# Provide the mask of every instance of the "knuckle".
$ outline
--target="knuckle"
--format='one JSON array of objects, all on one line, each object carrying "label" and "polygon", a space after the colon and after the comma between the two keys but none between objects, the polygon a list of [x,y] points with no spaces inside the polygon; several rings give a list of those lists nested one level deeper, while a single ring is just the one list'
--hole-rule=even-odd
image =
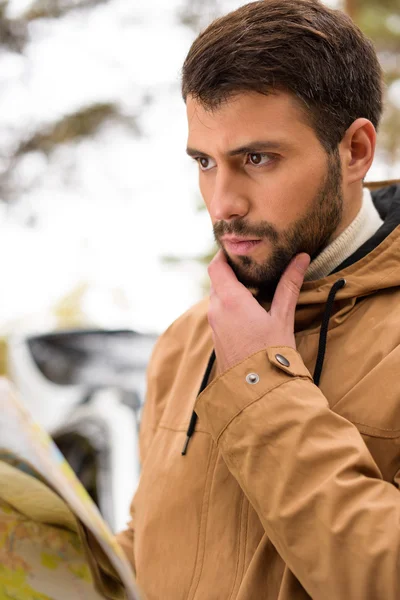
[{"label": "knuckle", "polygon": [[228,291],[224,291],[221,297],[222,305],[223,303],[224,308],[228,310],[232,310],[237,309],[240,304],[240,300],[239,295]]},{"label": "knuckle", "polygon": [[289,279],[284,281],[284,285],[285,289],[293,295],[298,295],[300,291],[300,286],[294,281]]}]

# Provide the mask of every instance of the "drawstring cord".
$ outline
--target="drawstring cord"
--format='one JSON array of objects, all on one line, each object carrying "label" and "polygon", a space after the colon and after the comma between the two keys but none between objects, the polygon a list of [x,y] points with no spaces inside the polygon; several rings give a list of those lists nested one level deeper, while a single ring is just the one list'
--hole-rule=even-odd
[{"label": "drawstring cord", "polygon": [[[319,386],[325,355],[329,323],[336,295],[338,291],[346,285],[346,279],[339,279],[332,287],[329,293],[321,324],[317,359],[313,377],[315,385]],[[190,440],[194,432],[198,417],[194,410],[193,411],[187,431],[185,443],[181,455],[185,456],[187,452]],[[207,386],[208,382],[216,357],[214,349],[208,362],[198,394],[198,397]]]},{"label": "drawstring cord", "polygon": [[[198,397],[207,386],[210,375],[216,358],[215,350],[213,350],[208,362],[198,394]],[[187,432],[187,436],[182,452],[182,456],[186,455],[186,454],[190,440],[194,432],[197,420],[197,414],[193,410]]]},{"label": "drawstring cord", "polygon": [[338,279],[332,287],[329,293],[324,313],[322,318],[320,331],[318,353],[313,377],[315,385],[319,386],[325,355],[327,340],[327,336],[330,319],[336,294],[341,289],[346,285],[346,279]]}]

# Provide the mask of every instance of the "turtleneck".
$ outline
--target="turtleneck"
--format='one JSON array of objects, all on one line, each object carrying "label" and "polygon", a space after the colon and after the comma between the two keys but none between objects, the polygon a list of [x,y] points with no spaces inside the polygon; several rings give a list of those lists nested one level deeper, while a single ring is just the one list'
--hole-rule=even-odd
[{"label": "turtleneck", "polygon": [[350,256],[363,244],[376,233],[383,223],[373,203],[371,193],[368,189],[364,189],[361,208],[357,216],[347,228],[324,249],[311,263],[308,269],[305,277],[305,281],[311,281],[320,279],[325,277]]}]

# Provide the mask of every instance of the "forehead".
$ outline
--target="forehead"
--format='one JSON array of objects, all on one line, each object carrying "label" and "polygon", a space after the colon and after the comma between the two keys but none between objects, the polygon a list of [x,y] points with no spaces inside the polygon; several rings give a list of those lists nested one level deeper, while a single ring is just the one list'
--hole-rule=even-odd
[{"label": "forehead", "polygon": [[224,148],[228,148],[243,142],[265,138],[281,140],[293,144],[317,142],[317,138],[299,101],[289,93],[281,92],[265,95],[254,92],[243,92],[231,97],[215,109],[208,109],[189,95],[187,99],[188,139],[188,146],[199,148],[199,144]]}]

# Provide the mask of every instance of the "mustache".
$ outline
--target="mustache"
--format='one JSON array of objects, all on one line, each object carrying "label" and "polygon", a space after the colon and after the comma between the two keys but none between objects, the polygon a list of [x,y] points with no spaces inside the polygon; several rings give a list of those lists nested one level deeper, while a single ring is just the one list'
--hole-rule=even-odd
[{"label": "mustache", "polygon": [[279,233],[275,227],[266,221],[262,221],[255,225],[251,225],[242,219],[238,219],[227,222],[228,221],[218,221],[213,226],[213,231],[216,242],[218,243],[219,239],[224,235],[235,235],[243,237],[250,237],[270,239],[273,243],[277,243],[279,239]]}]

